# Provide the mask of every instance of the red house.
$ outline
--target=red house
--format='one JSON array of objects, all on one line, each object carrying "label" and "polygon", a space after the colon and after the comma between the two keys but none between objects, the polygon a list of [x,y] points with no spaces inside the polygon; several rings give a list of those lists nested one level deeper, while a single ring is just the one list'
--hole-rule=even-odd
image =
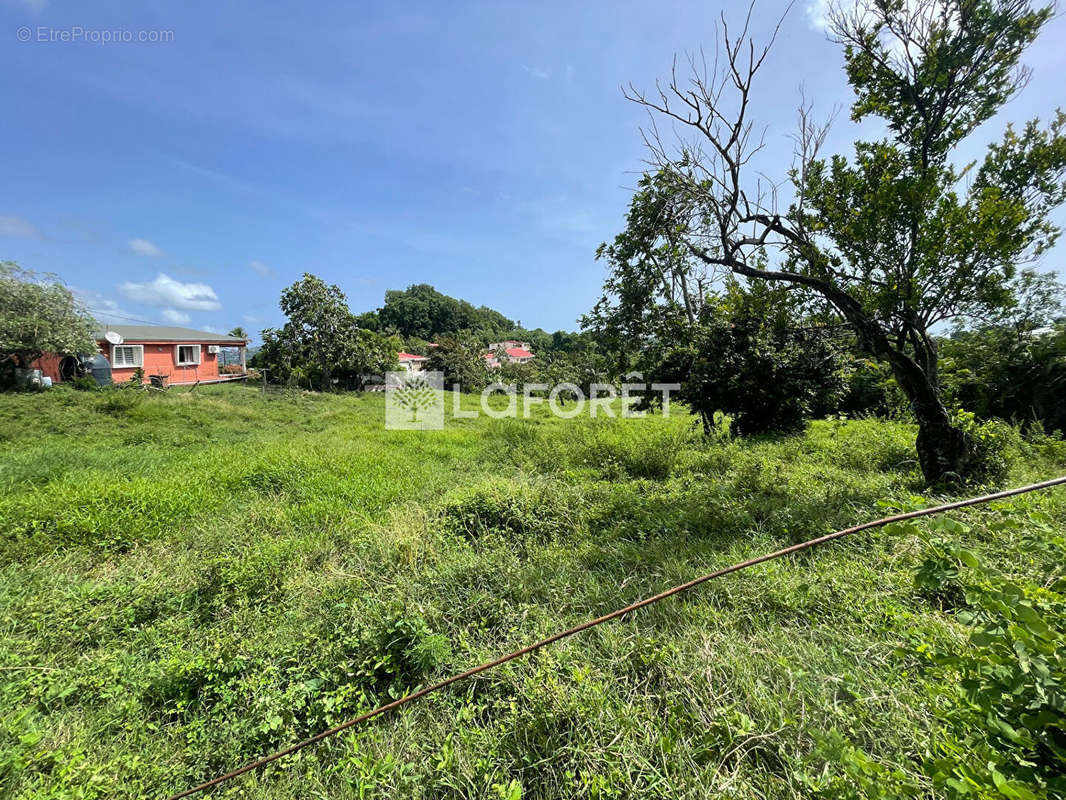
[{"label": "red house", "polygon": [[516,363],[528,363],[535,358],[534,354],[530,351],[528,343],[515,340],[506,340],[501,342],[497,342],[489,344],[489,352],[482,355],[488,368],[493,369],[499,367],[503,362]]},{"label": "red house", "polygon": [[[238,380],[244,378],[247,340],[220,334],[179,327],[143,325],[109,325],[107,329],[98,333],[96,338],[101,352],[111,364],[113,382],[125,382],[135,375],[138,368],[143,369],[143,380],[146,384],[154,376],[160,376],[167,385],[175,385]],[[56,382],[62,379],[64,358],[44,355],[35,365]],[[219,366],[222,354],[231,354],[232,363]]]},{"label": "red house", "polygon": [[400,367],[408,372],[421,372],[427,361],[428,357],[403,352],[399,352],[397,357]]},{"label": "red house", "polygon": [[[129,380],[138,368],[143,369],[145,383],[153,376],[162,376],[168,385],[175,385],[238,379],[244,376],[247,340],[188,328],[142,325],[112,325],[98,337],[101,351],[111,363],[113,380],[119,382]],[[220,371],[219,357],[224,348],[235,348],[235,364]]]}]

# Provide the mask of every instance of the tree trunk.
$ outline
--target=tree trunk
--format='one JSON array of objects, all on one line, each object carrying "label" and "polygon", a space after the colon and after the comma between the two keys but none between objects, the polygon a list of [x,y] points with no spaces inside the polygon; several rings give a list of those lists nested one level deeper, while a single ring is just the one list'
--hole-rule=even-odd
[{"label": "tree trunk", "polygon": [[916,447],[919,462],[924,478],[932,484],[951,477],[964,478],[968,472],[973,455],[972,443],[966,433],[952,425],[948,414],[932,381],[916,363],[904,354],[893,351],[887,359],[902,390],[911,402],[911,407],[919,426]]},{"label": "tree trunk", "polygon": [[916,440],[916,446],[923,476],[931,483],[954,477],[961,479],[967,475],[973,455],[972,445],[969,435],[949,423],[919,417],[919,433]]},{"label": "tree trunk", "polygon": [[869,355],[889,364],[898,383],[910,402],[919,427],[916,448],[923,476],[931,484],[953,476],[966,478],[974,453],[969,435],[952,425],[948,414],[940,399],[937,384],[937,353],[935,340],[919,328],[909,331],[909,338],[915,351],[914,359],[892,344],[883,327],[867,313],[860,302],[841,288],[818,278],[785,271],[754,268],[738,260],[718,261],[697,248],[689,250],[709,264],[724,263],[735,273],[751,278],[785,282],[810,288],[824,296],[854,328],[861,349]]},{"label": "tree trunk", "polygon": [[710,437],[714,429],[713,418],[713,413],[704,410],[700,410],[699,414],[701,419],[703,434],[706,437]]},{"label": "tree trunk", "polygon": [[974,453],[972,441],[966,433],[954,426],[940,398],[938,386],[938,356],[935,340],[923,331],[916,330],[909,333],[915,352],[914,358],[893,347],[883,328],[866,314],[857,301],[842,291],[824,285],[818,289],[844,316],[854,327],[861,348],[873,357],[888,362],[900,387],[908,399],[919,427],[916,445],[919,464],[926,482],[933,483],[952,478],[963,479],[968,475]]}]

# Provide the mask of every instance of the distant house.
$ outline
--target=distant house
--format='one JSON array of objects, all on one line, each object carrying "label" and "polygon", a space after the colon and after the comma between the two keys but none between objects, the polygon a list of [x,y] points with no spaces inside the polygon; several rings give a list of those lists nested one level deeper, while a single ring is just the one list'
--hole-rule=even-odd
[{"label": "distant house", "polygon": [[489,352],[482,356],[488,368],[497,368],[503,363],[527,363],[533,360],[535,356],[530,350],[528,343],[516,340],[507,340],[500,342],[489,343]]},{"label": "distant house", "polygon": [[428,360],[428,357],[404,352],[400,352],[397,356],[401,369],[405,370],[410,373],[421,372],[424,368],[425,364]]},{"label": "distant house", "polygon": [[[115,382],[126,382],[142,368],[144,382],[149,382],[153,376],[159,376],[169,385],[191,384],[198,382],[219,382],[244,378],[247,340],[210,332],[178,327],[143,325],[111,325],[96,334],[99,350],[111,364],[112,377]],[[67,370],[66,363],[73,360],[50,355],[40,359],[39,368],[54,381],[62,380]],[[236,349],[235,364],[220,368],[219,355],[226,348]]]},{"label": "distant house", "polygon": [[526,342],[515,340],[503,340],[505,341],[491,343],[487,346],[490,351],[505,350],[509,348],[519,348],[529,350],[529,344]]}]

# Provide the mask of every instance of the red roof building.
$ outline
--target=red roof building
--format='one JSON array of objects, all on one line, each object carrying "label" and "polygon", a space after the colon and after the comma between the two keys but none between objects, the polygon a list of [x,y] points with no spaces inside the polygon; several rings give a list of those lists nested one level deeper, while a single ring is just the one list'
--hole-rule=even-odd
[{"label": "red roof building", "polygon": [[[165,384],[175,385],[243,380],[246,376],[245,357],[248,340],[223,334],[180,327],[147,325],[111,325],[96,334],[99,351],[110,363],[112,380],[119,383],[129,381],[139,374],[146,384],[155,376]],[[74,357],[65,358],[46,353],[35,366],[54,381],[62,380],[72,368],[65,367],[64,362],[77,362]],[[231,355],[235,363],[220,363],[223,351]]]},{"label": "red roof building", "polygon": [[402,352],[402,351],[396,356],[401,368],[409,372],[420,372],[428,358],[424,356]]},{"label": "red roof building", "polygon": [[535,355],[530,351],[528,343],[515,340],[507,340],[502,342],[490,343],[489,352],[484,354],[483,358],[488,368],[497,368],[503,363],[527,363],[534,359]]}]

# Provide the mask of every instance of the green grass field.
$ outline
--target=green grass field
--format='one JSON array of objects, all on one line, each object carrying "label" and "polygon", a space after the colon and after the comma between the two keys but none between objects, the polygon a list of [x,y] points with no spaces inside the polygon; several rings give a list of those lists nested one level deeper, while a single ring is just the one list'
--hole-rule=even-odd
[{"label": "green grass field", "polygon": [[[15,798],[164,797],[425,684],[717,567],[858,522],[940,499],[922,494],[908,425],[874,420],[814,422],[804,435],[768,440],[702,440],[691,418],[598,419],[454,420],[441,432],[385,431],[382,396],[263,395],[247,387],[221,386],[155,396],[125,391],[0,395],[0,796]],[[493,671],[232,783],[214,796],[250,798],[598,798],[876,796],[847,773],[841,753],[860,752],[929,795],[921,759],[939,746],[943,686],[909,654],[915,646],[966,647],[965,631],[949,609],[913,586],[922,541],[874,532],[728,577]],[[1066,522],[1066,492],[1055,490],[955,515],[969,525],[968,547],[1018,581],[1041,581],[1052,565],[1023,545],[1031,517]],[[1011,485],[1066,472],[1066,446],[1021,444]],[[996,524],[1012,510],[1020,525]]]}]

